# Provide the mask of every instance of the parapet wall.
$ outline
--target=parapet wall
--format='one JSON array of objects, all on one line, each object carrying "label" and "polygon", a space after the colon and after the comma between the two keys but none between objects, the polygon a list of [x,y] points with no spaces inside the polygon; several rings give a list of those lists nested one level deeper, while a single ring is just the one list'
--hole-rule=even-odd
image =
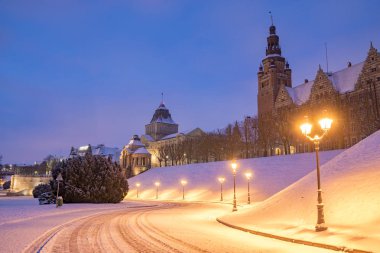
[{"label": "parapet wall", "polygon": [[51,178],[50,176],[46,177],[31,176],[27,176],[13,175],[11,179],[11,190],[14,192],[21,192],[22,190],[22,194],[27,195],[32,195],[32,190],[33,192],[34,187],[40,184],[47,184],[50,182]]}]

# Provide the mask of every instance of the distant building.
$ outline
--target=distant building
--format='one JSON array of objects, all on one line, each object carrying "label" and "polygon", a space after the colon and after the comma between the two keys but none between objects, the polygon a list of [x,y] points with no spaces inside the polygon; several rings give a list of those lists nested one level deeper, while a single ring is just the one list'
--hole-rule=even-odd
[{"label": "distant building", "polygon": [[[292,80],[292,71],[288,63],[282,54],[278,36],[276,32],[276,27],[272,24],[269,29],[269,34],[267,41],[266,55],[260,65],[258,73],[258,92],[257,96],[259,123],[261,122],[261,129],[260,133],[261,143],[265,143],[264,153],[269,155],[278,154],[287,154],[297,152],[307,152],[312,150],[311,144],[299,133],[299,122],[306,114],[313,123],[322,116],[322,112],[326,110],[329,115],[333,117],[334,121],[331,132],[321,144],[321,149],[333,149],[350,147],[380,128],[380,54],[371,43],[366,59],[362,62],[355,64],[348,63],[346,68],[335,72],[324,72],[320,65],[313,80],[309,82],[306,78],[303,84],[293,87]],[[271,118],[275,120],[270,123]]]},{"label": "distant building", "polygon": [[120,159],[120,165],[126,172],[127,177],[135,176],[147,170],[151,167],[151,155],[145,147],[145,146],[137,135],[134,135],[133,137],[127,145],[125,145],[121,152]]},{"label": "distant building", "polygon": [[174,122],[168,109],[162,101],[159,106],[155,111],[150,123],[145,126],[145,134],[141,136],[141,141],[152,155],[151,160],[151,166],[156,167],[164,165],[170,165],[188,163],[192,163],[186,157],[186,152],[182,150],[181,144],[193,138],[199,137],[205,133],[199,128],[184,132],[178,132],[179,125]]},{"label": "distant building", "polygon": [[151,141],[155,141],[160,140],[164,137],[169,135],[172,134],[178,133],[178,124],[175,123],[171,117],[171,115],[169,111],[165,106],[163,102],[162,101],[157,109],[156,109],[154,114],[150,122],[150,123],[145,126],[145,135],[141,136],[143,140]]},{"label": "distant building", "polygon": [[103,144],[97,145],[98,146],[93,146],[89,144],[90,145],[81,146],[77,148],[72,147],[70,151],[69,158],[71,158],[81,156],[85,156],[86,154],[90,154],[100,156],[107,158],[111,158],[112,161],[115,162],[119,163],[120,151],[120,149],[115,147],[116,148],[107,147]]}]

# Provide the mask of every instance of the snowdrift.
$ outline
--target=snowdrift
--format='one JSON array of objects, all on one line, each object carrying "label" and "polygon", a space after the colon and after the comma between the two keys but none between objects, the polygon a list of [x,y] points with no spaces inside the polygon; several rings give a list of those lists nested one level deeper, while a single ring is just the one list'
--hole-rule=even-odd
[{"label": "snowdrift", "polygon": [[323,193],[323,201],[325,205],[325,219],[329,230],[318,233],[313,232],[317,217],[317,180],[316,171],[313,171],[303,178],[285,189],[253,207],[221,218],[223,221],[247,228],[279,234],[305,239],[305,238],[344,244],[348,246],[366,248],[372,250],[380,250],[380,162],[380,130],[337,156],[321,166],[321,185]]},{"label": "snowdrift", "polygon": [[[154,168],[128,180],[130,189],[127,198],[136,198],[137,194],[135,186],[137,182],[141,184],[139,194],[139,199],[155,199],[156,195],[156,189],[153,182],[160,181],[159,194],[158,200],[182,200],[182,187],[179,180],[186,179],[188,184],[185,187],[185,200],[194,201],[220,201],[220,184],[217,177],[225,177],[225,182],[223,185],[223,197],[225,202],[231,202],[233,195],[233,178],[229,162],[218,162],[167,167]],[[238,169],[236,179],[238,204],[245,204],[247,201],[247,181],[244,175],[245,171],[254,174],[250,184],[251,198],[251,202],[262,201],[293,183],[315,169],[315,153],[306,153],[302,154],[238,160]],[[321,160],[322,164],[330,160],[343,151],[341,150],[333,151],[321,152]]]}]

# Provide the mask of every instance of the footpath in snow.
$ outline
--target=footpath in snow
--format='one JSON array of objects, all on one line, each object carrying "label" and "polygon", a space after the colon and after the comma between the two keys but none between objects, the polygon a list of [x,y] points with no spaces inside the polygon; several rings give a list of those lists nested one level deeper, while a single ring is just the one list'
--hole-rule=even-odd
[{"label": "footpath in snow", "polygon": [[330,228],[323,232],[314,232],[314,228],[317,218],[317,193],[316,172],[313,171],[295,183],[266,200],[260,203],[220,218],[224,222],[248,229],[299,239],[376,252],[380,251],[380,154],[380,130],[349,149],[345,151],[326,163],[321,168],[321,180],[326,224]]},{"label": "footpath in snow", "polygon": [[[140,183],[139,196],[140,199],[156,199],[156,188],[154,184],[156,181],[160,182],[158,200],[182,200],[182,189],[181,180],[186,180],[187,184],[185,187],[185,201],[220,201],[220,184],[217,177],[224,177],[225,181],[223,185],[223,197],[225,202],[231,202],[233,195],[233,177],[230,162],[225,161],[218,162],[154,168],[128,180],[129,184],[129,188],[128,199],[135,199],[137,195],[136,183]],[[252,202],[262,201],[293,183],[306,175],[315,169],[315,153],[306,153],[293,155],[237,160],[238,168],[236,177],[238,202],[244,205],[247,201],[247,180],[244,174],[247,172],[251,172],[253,176],[250,183],[251,199]],[[321,162],[322,164],[330,160],[342,152],[342,149],[333,151],[321,152]]]}]

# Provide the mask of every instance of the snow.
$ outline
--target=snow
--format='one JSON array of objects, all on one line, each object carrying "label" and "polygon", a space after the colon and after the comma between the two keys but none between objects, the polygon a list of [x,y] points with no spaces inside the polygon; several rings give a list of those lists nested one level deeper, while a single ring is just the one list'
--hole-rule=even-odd
[{"label": "snow", "polygon": [[139,148],[134,152],[132,153],[135,154],[150,154],[146,148],[142,147],[140,148]]},{"label": "snow", "polygon": [[146,203],[124,202],[117,204],[64,204],[61,208],[56,208],[55,205],[38,205],[38,200],[31,197],[0,197],[0,228],[1,234],[0,238],[1,252],[21,252],[30,243],[45,232],[56,226],[75,219],[99,213],[106,212],[139,206],[146,205]]},{"label": "snow", "polygon": [[146,135],[142,135],[141,137],[146,139],[147,141],[152,142],[154,141],[154,138],[152,136],[145,134]]},{"label": "snow", "polygon": [[[364,61],[360,63],[356,64],[341,70],[328,75],[329,80],[331,81],[335,89],[341,94],[342,94],[355,90],[355,85],[362,70],[364,65]],[[310,81],[299,85],[293,88],[285,87],[289,95],[292,99],[295,104],[300,105],[304,103],[309,99],[314,81]]]},{"label": "snow", "polygon": [[164,118],[160,117],[154,122],[160,123],[173,124],[177,124],[170,118]]},{"label": "snow", "polygon": [[295,183],[266,200],[246,210],[223,217],[223,220],[240,226],[270,233],[274,232],[280,235],[339,245],[344,245],[351,248],[358,248],[363,250],[380,251],[380,231],[379,227],[380,215],[380,151],[380,130],[337,156],[321,166],[321,182],[323,193],[323,201],[325,205],[325,217],[326,223],[329,228],[326,232],[314,233],[314,227],[317,217],[316,198],[317,200],[316,172],[313,171]]},{"label": "snow", "polygon": [[364,65],[364,61],[360,63],[356,64],[334,73],[330,76],[329,77],[333,84],[335,89],[341,94],[349,92],[354,90],[355,89],[355,85],[362,70]]},{"label": "snow", "polygon": [[267,59],[265,58],[276,57],[283,57],[281,55],[277,54],[269,54],[264,58]]},{"label": "snow", "polygon": [[132,138],[129,142],[128,145],[131,146],[142,146],[140,147],[146,146],[140,141]]},{"label": "snow", "polygon": [[[130,188],[127,198],[136,198],[136,189],[135,184],[140,182],[139,197],[142,199],[155,199],[156,189],[154,185],[156,181],[160,181],[159,194],[159,200],[182,200],[182,187],[179,180],[186,179],[188,184],[185,187],[185,199],[195,201],[218,201],[220,198],[220,185],[218,181],[218,177],[225,177],[224,190],[223,194],[226,201],[230,201],[232,197],[233,179],[230,162],[225,161],[200,164],[192,164],[180,166],[163,167],[153,168],[128,180]],[[247,194],[247,182],[244,176],[245,172],[249,171],[254,174],[251,184],[251,200],[255,202],[264,200],[312,171],[315,167],[315,153],[300,154],[250,159],[238,160],[238,170],[236,178],[237,188],[237,198],[242,202],[246,202]],[[341,150],[321,152],[321,162],[324,163],[331,159],[343,151]]]},{"label": "snow", "polygon": [[295,104],[300,105],[304,103],[309,99],[311,91],[311,89],[314,83],[314,81],[308,81],[308,82],[297,86],[293,88],[287,87],[285,87],[288,92],[289,95],[292,99]]},{"label": "snow", "polygon": [[175,134],[170,134],[166,136],[165,136],[160,140],[164,140],[173,138],[177,137],[177,135],[181,134],[179,133],[173,133]]}]

